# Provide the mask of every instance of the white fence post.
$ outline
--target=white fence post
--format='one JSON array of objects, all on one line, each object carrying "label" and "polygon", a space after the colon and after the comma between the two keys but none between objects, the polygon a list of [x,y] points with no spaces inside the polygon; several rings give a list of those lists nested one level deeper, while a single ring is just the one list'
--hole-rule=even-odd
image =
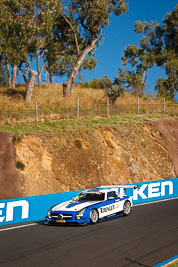
[{"label": "white fence post", "polygon": [[139,95],[138,97],[138,111],[137,109],[138,116],[140,114],[140,110],[139,101]]},{"label": "white fence post", "polygon": [[107,117],[109,117],[109,97],[107,97]]},{"label": "white fence post", "polygon": [[80,111],[79,102],[79,98],[77,98],[77,119],[79,119],[80,115]]},{"label": "white fence post", "polygon": [[166,102],[164,97],[164,114],[166,114]]},{"label": "white fence post", "polygon": [[35,102],[35,107],[36,117],[36,121],[38,124],[38,108],[37,99]]}]

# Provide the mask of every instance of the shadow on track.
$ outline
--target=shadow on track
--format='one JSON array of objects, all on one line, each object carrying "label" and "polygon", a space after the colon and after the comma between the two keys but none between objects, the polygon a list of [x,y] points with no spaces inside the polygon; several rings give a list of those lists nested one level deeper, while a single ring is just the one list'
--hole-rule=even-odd
[{"label": "shadow on track", "polygon": [[[146,265],[137,261],[138,260],[133,260],[129,258],[125,258],[125,260],[129,261],[128,265],[130,265],[130,263],[133,263],[139,265],[137,266],[149,267],[153,267],[150,265]],[[126,264],[125,266],[127,266]]]}]

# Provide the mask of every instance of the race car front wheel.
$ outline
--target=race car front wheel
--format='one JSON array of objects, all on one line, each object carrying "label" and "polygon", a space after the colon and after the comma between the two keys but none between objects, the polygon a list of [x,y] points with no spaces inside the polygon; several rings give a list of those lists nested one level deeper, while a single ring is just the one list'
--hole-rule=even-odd
[{"label": "race car front wheel", "polygon": [[123,208],[123,212],[124,216],[128,216],[131,212],[131,208],[132,209],[130,201],[128,201],[128,200],[124,202]]},{"label": "race car front wheel", "polygon": [[97,223],[99,218],[99,215],[97,210],[96,209],[92,209],[90,213],[90,223],[93,224]]}]

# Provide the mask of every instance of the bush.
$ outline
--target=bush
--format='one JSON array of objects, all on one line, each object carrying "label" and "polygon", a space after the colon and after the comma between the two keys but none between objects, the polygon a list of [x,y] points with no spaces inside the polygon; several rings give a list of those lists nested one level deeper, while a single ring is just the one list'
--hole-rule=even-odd
[{"label": "bush", "polygon": [[112,84],[112,82],[109,78],[108,76],[104,76],[100,79],[98,79],[94,78],[92,81],[88,82],[81,82],[80,85],[82,88],[87,88],[100,89],[104,89],[106,85],[111,84]]},{"label": "bush", "polygon": [[15,135],[12,140],[13,140],[14,144],[19,143],[21,141],[22,137],[19,135]]},{"label": "bush", "polygon": [[24,170],[25,168],[25,164],[20,161],[16,162],[16,168],[19,169]]},{"label": "bush", "polygon": [[80,139],[76,139],[75,142],[75,146],[76,144],[77,148],[81,149],[82,147],[82,141]]}]

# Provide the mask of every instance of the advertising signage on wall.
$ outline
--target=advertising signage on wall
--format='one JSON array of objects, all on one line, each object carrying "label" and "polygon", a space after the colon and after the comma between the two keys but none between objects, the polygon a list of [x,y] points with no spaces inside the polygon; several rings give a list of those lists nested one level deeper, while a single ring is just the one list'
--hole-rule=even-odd
[{"label": "advertising signage on wall", "polygon": [[138,188],[133,192],[133,200],[135,203],[146,202],[150,201],[151,200],[153,201],[165,198],[169,198],[173,196],[176,192],[176,188],[175,183],[171,180],[165,180],[167,181],[163,181],[147,183],[139,184]]},{"label": "advertising signage on wall", "polygon": [[[81,191],[72,191],[74,192],[59,193],[55,194],[45,195],[30,197],[16,199],[6,200],[0,200],[0,226],[2,225],[18,223],[24,222],[33,221],[43,220],[45,217],[49,208],[54,205],[72,199],[72,197],[77,195]],[[133,202],[134,204],[151,202],[178,197],[178,177],[173,179],[147,182],[143,183],[137,183],[138,188],[134,190],[128,189],[126,193],[128,195],[133,196]]]}]

